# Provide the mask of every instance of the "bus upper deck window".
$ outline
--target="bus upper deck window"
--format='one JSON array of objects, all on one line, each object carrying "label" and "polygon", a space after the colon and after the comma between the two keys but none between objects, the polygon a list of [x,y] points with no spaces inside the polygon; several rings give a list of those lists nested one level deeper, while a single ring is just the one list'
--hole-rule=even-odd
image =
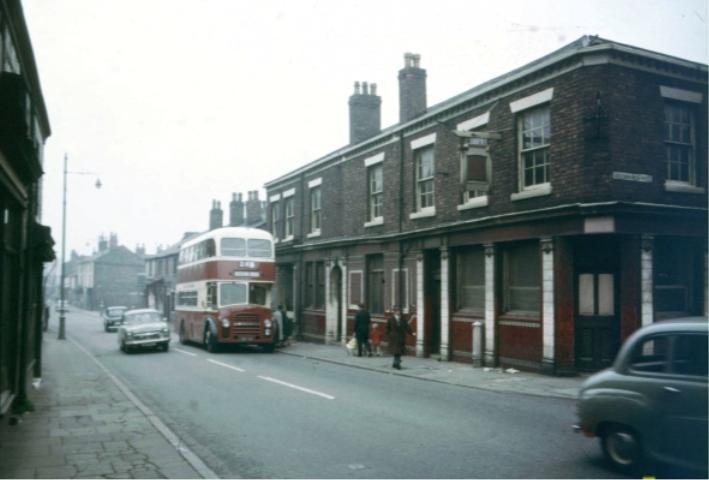
[{"label": "bus upper deck window", "polygon": [[220,244],[221,252],[221,256],[242,257],[246,256],[246,241],[242,238],[222,238]]}]

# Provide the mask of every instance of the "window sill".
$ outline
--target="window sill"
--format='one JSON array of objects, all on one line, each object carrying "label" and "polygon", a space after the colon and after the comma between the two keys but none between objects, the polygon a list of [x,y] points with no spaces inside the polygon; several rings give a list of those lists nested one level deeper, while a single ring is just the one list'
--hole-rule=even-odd
[{"label": "window sill", "polygon": [[460,211],[488,206],[488,195],[483,196],[475,197],[466,201],[466,202],[457,206],[457,210]]},{"label": "window sill", "polygon": [[292,242],[294,240],[294,236],[292,235],[286,237],[279,241],[282,243]]},{"label": "window sill", "polygon": [[321,231],[317,230],[319,231],[317,231],[307,234],[307,238],[313,238],[320,237],[321,235]]},{"label": "window sill", "polygon": [[365,228],[374,226],[383,225],[384,221],[383,217],[378,217],[368,222],[364,223]]},{"label": "window sill", "polygon": [[423,218],[432,217],[436,215],[436,212],[435,207],[428,207],[426,208],[421,210],[417,212],[411,213],[409,216],[410,219],[416,219]]},{"label": "window sill", "polygon": [[689,193],[696,194],[701,194],[705,193],[705,189],[701,187],[694,186],[688,183],[678,181],[666,180],[664,186],[665,190],[669,192]]},{"label": "window sill", "polygon": [[548,183],[537,186],[531,187],[527,189],[520,192],[511,194],[510,199],[513,201],[523,200],[529,198],[549,195],[552,193],[552,189],[551,184]]}]

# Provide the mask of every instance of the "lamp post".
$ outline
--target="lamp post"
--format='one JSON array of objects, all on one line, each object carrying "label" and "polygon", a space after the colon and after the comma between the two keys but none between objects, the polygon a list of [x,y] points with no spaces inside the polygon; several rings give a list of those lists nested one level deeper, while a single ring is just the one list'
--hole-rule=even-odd
[{"label": "lamp post", "polygon": [[[65,339],[66,308],[65,301],[65,255],[66,233],[66,207],[67,185],[67,174],[96,175],[94,172],[69,172],[67,168],[68,162],[68,157],[66,152],[64,157],[63,180],[62,220],[62,244],[61,253],[60,288],[59,326],[58,339]],[[100,179],[97,178],[95,185],[98,190],[102,185]]]}]

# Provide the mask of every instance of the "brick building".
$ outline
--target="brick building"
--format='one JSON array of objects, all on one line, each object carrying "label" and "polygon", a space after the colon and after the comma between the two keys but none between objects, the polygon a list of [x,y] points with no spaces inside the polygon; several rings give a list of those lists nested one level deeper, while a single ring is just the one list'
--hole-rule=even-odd
[{"label": "brick building", "polygon": [[664,318],[706,313],[707,203],[707,66],[587,35],[557,51],[436,105],[426,107],[426,74],[417,55],[407,54],[400,73],[400,123],[380,131],[377,86],[357,83],[350,99],[350,144],[267,183],[269,224],[277,241],[279,301],[292,311],[306,340],[337,341],[350,331],[354,305],[363,300],[379,322],[392,304],[399,304],[415,318],[416,335],[408,345],[415,354],[470,362],[478,340],[484,365],[507,365],[559,374],[598,369],[609,364],[622,340],[642,325]]},{"label": "brick building", "polygon": [[41,225],[41,179],[43,172],[43,150],[45,141],[50,135],[51,131],[29,35],[20,0],[0,0],[0,416],[4,415],[12,404],[18,413],[27,408],[26,389],[33,376],[41,376],[42,321],[44,304],[43,287],[43,263],[54,259],[53,242],[48,227]]},{"label": "brick building", "polygon": [[144,296],[145,270],[144,249],[140,247],[134,252],[119,243],[116,233],[111,233],[108,239],[101,236],[98,243],[98,251],[92,255],[86,256],[72,255],[66,267],[67,276],[66,281],[69,303],[90,310],[98,310],[103,307],[121,305],[131,307],[141,307],[145,304]]}]

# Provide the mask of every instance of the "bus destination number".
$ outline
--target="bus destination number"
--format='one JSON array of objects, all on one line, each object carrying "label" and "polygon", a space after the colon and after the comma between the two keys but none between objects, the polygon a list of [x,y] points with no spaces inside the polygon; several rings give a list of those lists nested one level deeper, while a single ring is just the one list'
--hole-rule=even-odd
[{"label": "bus destination number", "polygon": [[252,261],[240,261],[239,263],[239,267],[242,268],[246,268],[255,269],[257,266],[256,262]]}]

